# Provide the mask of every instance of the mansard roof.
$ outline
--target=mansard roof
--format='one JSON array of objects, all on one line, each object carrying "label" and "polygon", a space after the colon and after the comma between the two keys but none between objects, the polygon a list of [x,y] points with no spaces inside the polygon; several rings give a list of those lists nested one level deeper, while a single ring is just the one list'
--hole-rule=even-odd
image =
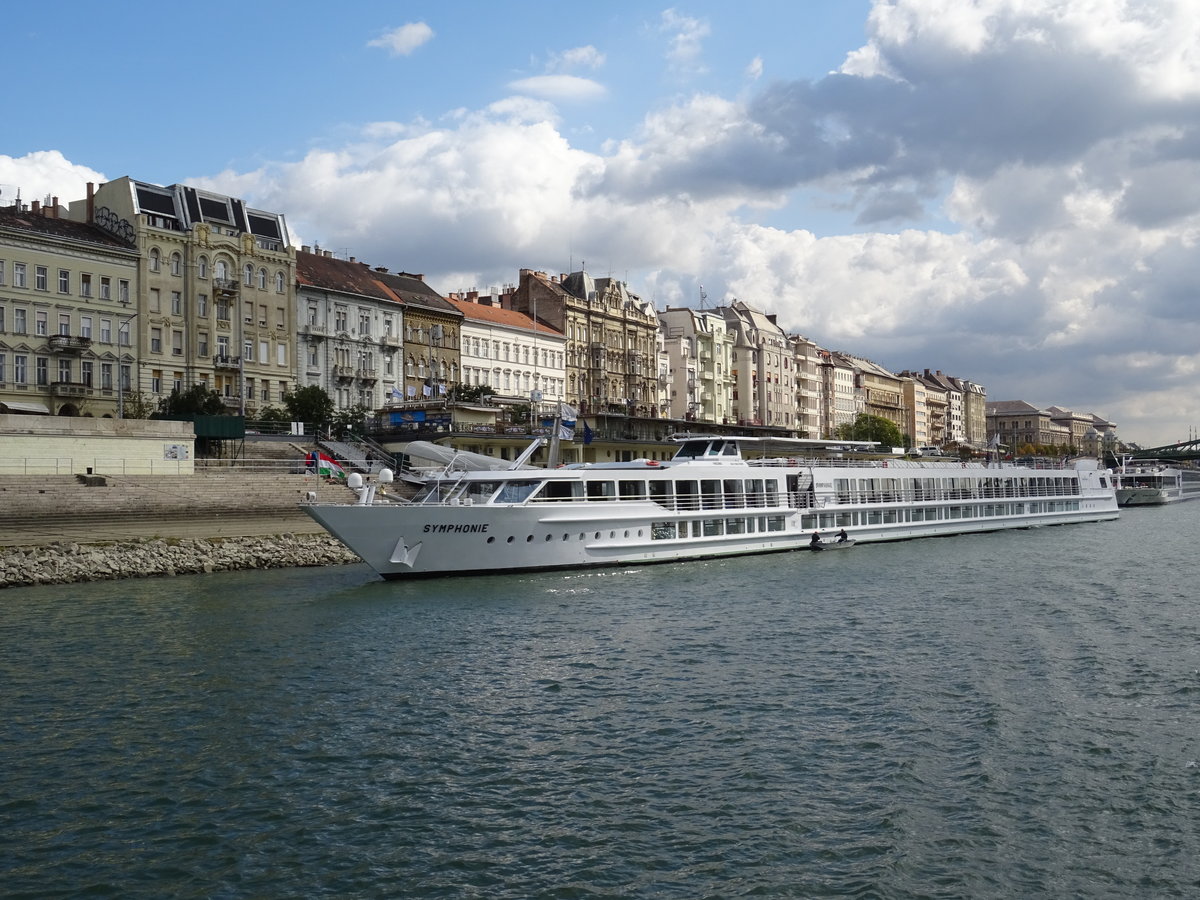
[{"label": "mansard roof", "polygon": [[0,207],[0,227],[22,231],[50,238],[94,244],[99,248],[132,251],[131,244],[96,226],[53,216],[23,208],[19,209],[14,206]]}]

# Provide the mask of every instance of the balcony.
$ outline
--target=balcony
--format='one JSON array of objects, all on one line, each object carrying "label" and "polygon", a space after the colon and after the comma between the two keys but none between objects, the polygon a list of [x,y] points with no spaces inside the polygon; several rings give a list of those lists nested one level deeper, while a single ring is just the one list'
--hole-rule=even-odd
[{"label": "balcony", "polygon": [[94,390],[92,386],[83,383],[56,381],[50,383],[49,388],[50,394],[55,397],[76,398],[84,398],[94,396]]},{"label": "balcony", "polygon": [[388,335],[386,334],[381,337],[380,342],[381,346],[385,349],[392,348],[398,348],[403,346],[403,340],[400,336],[394,335]]},{"label": "balcony", "polygon": [[302,324],[300,334],[312,340],[317,341],[322,340],[327,337],[327,327],[322,323],[310,323]]},{"label": "balcony", "polygon": [[356,371],[355,375],[359,380],[368,381],[377,381],[377,370],[373,368],[361,368]]},{"label": "balcony", "polygon": [[62,334],[57,334],[49,337],[47,342],[51,351],[60,352],[78,353],[88,350],[92,344],[92,338]]},{"label": "balcony", "polygon": [[239,282],[233,279],[213,279],[213,285],[215,294],[219,296],[234,297],[239,293]]},{"label": "balcony", "polygon": [[241,357],[223,354],[219,354],[213,357],[213,364],[215,369],[222,369],[241,370]]},{"label": "balcony", "polygon": [[336,365],[332,367],[332,374],[335,378],[348,380],[353,379],[355,375],[355,371],[351,366],[343,365]]}]

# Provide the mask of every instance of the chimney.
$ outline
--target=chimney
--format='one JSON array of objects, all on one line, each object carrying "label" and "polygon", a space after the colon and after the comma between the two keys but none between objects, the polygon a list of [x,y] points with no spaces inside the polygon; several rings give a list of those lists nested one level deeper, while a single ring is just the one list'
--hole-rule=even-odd
[{"label": "chimney", "polygon": [[311,253],[311,247],[307,245],[302,245],[301,248],[301,252],[306,253]]},{"label": "chimney", "polygon": [[353,264],[357,262],[357,260],[355,256],[351,256],[349,257],[349,261],[352,265]]},{"label": "chimney", "polygon": [[86,209],[87,223],[90,224],[94,222],[95,216],[95,188],[94,183],[88,181],[86,189]]},{"label": "chimney", "polygon": [[41,206],[40,201],[34,200],[31,204],[31,214],[38,215],[41,211]]},{"label": "chimney", "polygon": [[52,199],[52,217],[57,219],[59,216],[59,199],[56,195]]}]

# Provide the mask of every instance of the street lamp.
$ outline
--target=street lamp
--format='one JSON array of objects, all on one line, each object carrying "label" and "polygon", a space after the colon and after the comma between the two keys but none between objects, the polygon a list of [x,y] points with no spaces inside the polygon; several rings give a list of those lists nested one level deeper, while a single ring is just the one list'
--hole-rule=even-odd
[{"label": "street lamp", "polygon": [[[139,315],[135,312],[123,319],[119,319],[118,324],[117,383],[118,392],[117,397],[117,419],[123,419],[123,404],[124,384],[122,354],[122,338],[129,323]],[[129,303],[128,299],[120,301],[123,308],[127,310]]]}]

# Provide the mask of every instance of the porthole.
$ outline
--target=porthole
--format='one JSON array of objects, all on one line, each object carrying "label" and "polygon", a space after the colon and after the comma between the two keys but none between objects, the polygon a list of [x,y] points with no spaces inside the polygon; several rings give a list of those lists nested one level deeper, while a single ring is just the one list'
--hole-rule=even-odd
[{"label": "porthole", "polygon": [[569,535],[565,532],[562,536],[562,541],[566,542],[569,538]]},{"label": "porthole", "polygon": [[548,542],[552,540],[552,536],[548,532],[545,536],[545,541],[547,541]]},{"label": "porthole", "polygon": [[514,536],[510,535],[507,539],[506,543],[512,543],[514,540]]},{"label": "porthole", "polygon": [[610,539],[615,539],[616,532],[614,531],[610,531]]},{"label": "porthole", "polygon": [[495,537],[494,536],[490,536],[486,539],[488,544],[494,543],[495,539]]},{"label": "porthole", "polygon": [[629,530],[625,530],[624,533],[624,538],[629,538],[630,534]]},{"label": "porthole", "polygon": [[599,540],[601,536],[601,534],[598,530],[594,535],[594,539]]},{"label": "porthole", "polygon": [[535,539],[533,535],[528,535],[526,540],[528,541],[526,542],[531,542]]}]

